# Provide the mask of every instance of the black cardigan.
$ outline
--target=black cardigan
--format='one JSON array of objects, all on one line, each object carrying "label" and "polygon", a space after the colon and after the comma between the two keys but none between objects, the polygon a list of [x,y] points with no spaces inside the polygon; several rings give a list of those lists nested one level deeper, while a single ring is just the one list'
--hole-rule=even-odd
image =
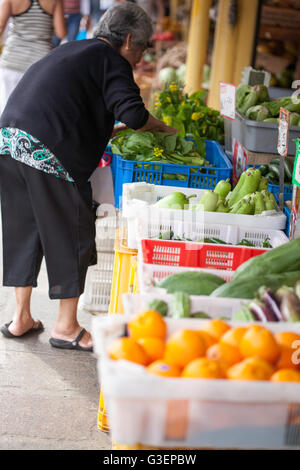
[{"label": "black cardigan", "polygon": [[14,127],[24,130],[39,140],[54,153],[77,184],[85,183],[97,166],[110,138],[115,120],[121,121],[131,128],[136,129],[141,128],[146,122],[149,115],[140,96],[140,91],[134,81],[132,69],[128,61],[104,41],[97,39],[73,41],[54,49],[42,59],[30,67],[12,93],[0,119],[0,127]]}]

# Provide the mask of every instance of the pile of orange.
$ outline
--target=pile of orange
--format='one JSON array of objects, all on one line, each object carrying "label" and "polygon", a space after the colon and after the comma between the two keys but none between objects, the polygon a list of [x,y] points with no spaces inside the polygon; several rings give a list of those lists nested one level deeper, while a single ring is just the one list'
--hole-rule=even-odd
[{"label": "pile of orange", "polygon": [[119,338],[112,342],[108,349],[108,354],[113,360],[124,359],[146,366],[148,372],[165,377],[204,378],[239,380],[270,380],[276,382],[300,382],[300,364],[297,364],[297,348],[300,349],[300,335],[293,332],[286,331],[274,334],[265,326],[256,324],[250,324],[245,327],[232,327],[220,319],[207,320],[202,325],[200,330],[181,329],[172,334],[167,338],[167,327],[163,318],[158,312],[151,310],[146,310],[134,316],[127,325],[128,336]]}]

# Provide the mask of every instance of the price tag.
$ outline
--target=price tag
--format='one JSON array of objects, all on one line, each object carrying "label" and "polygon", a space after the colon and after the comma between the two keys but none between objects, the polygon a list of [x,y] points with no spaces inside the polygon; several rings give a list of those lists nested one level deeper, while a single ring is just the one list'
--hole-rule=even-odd
[{"label": "price tag", "polygon": [[279,154],[285,157],[287,156],[288,148],[289,123],[289,111],[285,110],[284,108],[280,108],[279,126],[278,133],[278,142],[277,149]]},{"label": "price tag", "polygon": [[223,82],[220,82],[220,112],[221,116],[228,118],[232,120],[235,120],[236,98],[236,86],[234,85]]}]

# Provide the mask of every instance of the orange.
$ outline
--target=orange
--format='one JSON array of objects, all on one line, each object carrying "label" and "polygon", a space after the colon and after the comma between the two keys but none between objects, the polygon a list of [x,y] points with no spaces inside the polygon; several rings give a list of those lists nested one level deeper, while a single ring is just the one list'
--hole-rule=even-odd
[{"label": "orange", "polygon": [[165,343],[162,339],[154,337],[147,337],[145,338],[141,338],[137,341],[144,350],[151,361],[152,362],[156,360],[160,359],[164,356],[165,348]]},{"label": "orange", "polygon": [[128,324],[128,330],[129,334],[132,338],[137,340],[141,338],[150,337],[157,337],[164,340],[166,336],[167,331],[167,327],[165,322],[162,316],[157,312],[153,310],[145,310],[133,316]]},{"label": "orange", "polygon": [[218,379],[224,377],[224,373],[222,369],[219,364],[215,361],[207,358],[199,358],[190,362],[184,369],[182,373],[182,377],[187,378],[199,378]]},{"label": "orange", "polygon": [[293,363],[293,355],[295,351],[295,350],[289,347],[285,346],[281,345],[283,346],[280,346],[281,350],[279,358],[277,362],[276,363],[276,370],[289,368],[294,369],[298,369],[300,368],[299,364]]},{"label": "orange", "polygon": [[200,329],[200,331],[204,331],[208,333],[214,338],[218,341],[220,340],[224,333],[230,329],[230,327],[227,323],[222,320],[218,319],[211,319],[213,320],[209,320],[202,325]]},{"label": "orange", "polygon": [[266,361],[262,359],[255,357],[244,359],[244,360],[230,367],[227,371],[227,378],[231,380],[269,380],[271,376],[274,371],[271,365]]},{"label": "orange", "polygon": [[291,369],[285,368],[287,369],[281,369],[276,372],[272,375],[270,380],[274,382],[300,382],[300,372]]},{"label": "orange", "polygon": [[167,341],[164,359],[168,362],[175,364],[180,367],[184,367],[190,362],[194,359],[198,358],[205,355],[205,351],[206,349],[204,340],[201,337],[195,330],[190,330],[186,329],[184,330],[180,330],[174,333]]},{"label": "orange", "polygon": [[282,346],[286,346],[292,348],[294,341],[299,341],[300,339],[300,335],[296,333],[287,331],[285,331],[277,333],[274,335],[277,342]]},{"label": "orange", "polygon": [[225,343],[220,342],[211,346],[206,352],[206,357],[213,360],[223,360],[230,366],[243,360],[242,356],[239,349],[235,346]]},{"label": "orange", "polygon": [[173,364],[170,364],[163,360],[157,360],[149,365],[146,370],[150,373],[163,376],[166,377],[180,377],[181,373],[181,369],[177,366]]},{"label": "orange", "polygon": [[128,337],[122,337],[113,341],[109,346],[107,351],[110,358],[115,360],[122,359],[137,363],[143,365],[149,364],[150,360],[143,348],[134,340]]},{"label": "orange", "polygon": [[197,332],[201,337],[204,340],[206,349],[207,349],[211,346],[217,342],[216,338],[215,338],[205,331],[197,331]]},{"label": "orange", "polygon": [[220,342],[228,344],[239,348],[241,340],[247,330],[245,327],[234,327],[236,328],[232,328],[226,332],[225,333],[220,339]]},{"label": "orange", "polygon": [[263,326],[259,325],[250,325],[247,329],[246,333],[243,336],[240,343],[240,349],[241,353],[245,358],[258,356],[258,357],[267,361],[271,363],[275,363],[278,359],[280,355],[280,347],[271,331]]}]

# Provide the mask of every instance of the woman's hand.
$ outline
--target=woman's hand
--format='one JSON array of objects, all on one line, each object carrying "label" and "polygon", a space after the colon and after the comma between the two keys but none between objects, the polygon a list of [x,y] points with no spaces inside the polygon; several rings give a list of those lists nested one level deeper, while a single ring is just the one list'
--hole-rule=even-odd
[{"label": "woman's hand", "polygon": [[162,121],[159,120],[155,118],[150,114],[149,113],[149,117],[146,123],[142,128],[138,129],[138,131],[160,132],[162,132],[170,134],[174,134],[178,133],[178,129],[171,127],[167,125]]},{"label": "woman's hand", "polygon": [[125,124],[119,123],[121,124],[116,124],[113,129],[113,131],[111,135],[111,139],[114,138],[117,133],[123,130],[129,129],[128,128]]}]

